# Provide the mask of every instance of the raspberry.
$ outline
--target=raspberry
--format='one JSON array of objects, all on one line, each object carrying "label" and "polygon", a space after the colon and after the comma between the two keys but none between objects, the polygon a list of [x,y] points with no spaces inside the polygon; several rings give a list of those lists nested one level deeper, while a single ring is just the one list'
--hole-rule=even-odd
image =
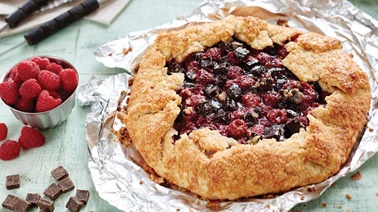
[{"label": "raspberry", "polygon": [[18,142],[13,140],[6,140],[0,147],[0,159],[5,161],[10,160],[11,160],[18,157],[20,153],[20,146]]},{"label": "raspberry", "polygon": [[232,121],[228,127],[227,131],[229,136],[230,136],[237,139],[243,137],[243,135],[247,132],[248,128],[248,127],[244,121],[240,119],[239,119]]},{"label": "raspberry", "polygon": [[0,123],[0,141],[2,141],[7,137],[8,129],[5,123]]},{"label": "raspberry", "polygon": [[42,91],[41,87],[38,83],[36,79],[28,79],[22,84],[19,90],[20,95],[24,98],[27,99],[33,99],[37,97],[38,97],[39,93]]},{"label": "raspberry", "polygon": [[34,108],[34,103],[33,99],[27,99],[22,97],[15,103],[14,107],[15,109],[25,112],[33,112]]},{"label": "raspberry", "polygon": [[259,96],[256,94],[248,93],[242,96],[242,101],[243,105],[245,105],[247,107],[252,108],[260,105],[261,104],[261,100],[260,96]]},{"label": "raspberry", "polygon": [[229,68],[227,73],[227,77],[231,79],[235,79],[241,76],[242,76],[242,68],[241,68],[238,66],[232,66],[230,67]]},{"label": "raspberry", "polygon": [[40,67],[40,70],[46,70],[46,68],[50,63],[49,59],[47,58],[35,57],[30,60],[34,62]]},{"label": "raspberry", "polygon": [[47,70],[56,74],[59,75],[62,70],[63,72],[63,69],[61,65],[55,63],[51,63],[46,67],[46,71]]},{"label": "raspberry", "polygon": [[21,147],[25,149],[33,148],[41,146],[45,143],[45,138],[43,134],[37,130],[33,128],[26,126],[25,126],[21,129],[21,133],[19,138],[18,141]]},{"label": "raspberry", "polygon": [[0,85],[0,96],[5,103],[9,105],[11,105],[15,104],[18,100],[19,96],[18,89],[18,85],[14,82],[2,82]]},{"label": "raspberry", "polygon": [[23,60],[25,61],[21,61],[17,66],[17,70],[18,74],[22,81],[26,81],[28,79],[33,78],[37,79],[38,75],[39,75],[40,69],[38,65],[34,62],[29,60]]},{"label": "raspberry", "polygon": [[61,88],[57,90],[58,95],[61,97],[63,103],[68,97],[70,97],[72,93],[73,92],[69,92]]},{"label": "raspberry", "polygon": [[221,58],[221,50],[219,48],[215,47],[207,49],[203,55],[203,57],[208,58],[208,57],[212,58],[216,60],[220,60]]},{"label": "raspberry", "polygon": [[40,85],[42,89],[49,90],[54,90],[54,91],[59,89],[61,81],[59,75],[56,74],[52,72],[44,70],[41,70],[38,77],[38,82]]},{"label": "raspberry", "polygon": [[43,90],[39,95],[36,104],[36,109],[35,107],[36,112],[41,112],[50,110],[56,107],[62,103],[62,100],[60,96],[54,91]]},{"label": "raspberry", "polygon": [[13,68],[9,76],[8,80],[9,82],[9,79],[13,80],[17,85],[21,85],[23,81],[21,79],[18,74],[17,67],[16,67],[14,68]]},{"label": "raspberry", "polygon": [[59,75],[61,79],[61,85],[63,89],[69,92],[73,92],[76,88],[78,84],[78,77],[76,71],[73,69],[67,68],[69,69],[63,69],[65,70],[61,71]]}]

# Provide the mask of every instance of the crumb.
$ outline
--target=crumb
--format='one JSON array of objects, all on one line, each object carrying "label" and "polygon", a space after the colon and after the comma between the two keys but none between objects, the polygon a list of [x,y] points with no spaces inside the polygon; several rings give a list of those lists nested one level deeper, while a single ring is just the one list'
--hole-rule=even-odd
[{"label": "crumb", "polygon": [[176,209],[177,212],[181,211],[179,210],[181,209]]},{"label": "crumb", "polygon": [[131,47],[127,48],[123,48],[122,52],[124,56],[125,55],[126,55],[133,50],[132,49]]},{"label": "crumb", "polygon": [[143,185],[143,181],[140,181],[139,184],[142,185]]},{"label": "crumb", "polygon": [[354,180],[358,180],[362,178],[362,176],[360,172],[359,171],[350,177],[352,178],[350,179]]},{"label": "crumb", "polygon": [[339,208],[341,209],[343,207],[341,203],[338,207]]},{"label": "crumb", "polygon": [[330,186],[333,188],[337,187],[336,186],[336,184],[334,183]]},{"label": "crumb", "polygon": [[378,196],[378,192],[376,192],[376,196]]},{"label": "crumb", "polygon": [[112,53],[110,53],[107,55],[111,57],[112,55]]},{"label": "crumb", "polygon": [[322,207],[327,207],[327,203],[325,202],[323,202],[321,203]]},{"label": "crumb", "polygon": [[367,125],[367,130],[368,128],[369,132],[373,132],[374,130],[374,129],[368,126]]},{"label": "crumb", "polygon": [[270,204],[269,204],[265,207],[268,209],[270,209]]},{"label": "crumb", "polygon": [[302,200],[306,199],[305,198],[303,195],[299,198]]},{"label": "crumb", "polygon": [[219,202],[215,201],[209,201],[206,205],[207,208],[215,209],[219,209],[220,207],[220,206]]},{"label": "crumb", "polygon": [[314,187],[309,187],[308,186],[307,191],[310,192],[316,191],[316,188]]},{"label": "crumb", "polygon": [[347,194],[346,193],[346,198],[350,200],[352,198],[351,195]]},{"label": "crumb", "polygon": [[287,20],[279,19],[278,19],[276,24],[280,26],[289,27],[288,21]]}]

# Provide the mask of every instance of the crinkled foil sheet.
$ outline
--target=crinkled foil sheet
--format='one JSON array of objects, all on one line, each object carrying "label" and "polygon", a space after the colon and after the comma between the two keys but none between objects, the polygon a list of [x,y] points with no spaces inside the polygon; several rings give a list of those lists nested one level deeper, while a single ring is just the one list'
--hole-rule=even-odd
[{"label": "crinkled foil sheet", "polygon": [[[371,108],[369,112],[367,128],[359,144],[357,144],[349,159],[338,174],[321,183],[302,187],[271,198],[251,198],[235,202],[228,201],[220,204],[220,210],[231,211],[288,211],[298,203],[310,201],[323,193],[333,182],[358,168],[378,151],[378,91],[377,86],[378,70],[378,22],[345,0],[323,0],[319,1],[301,0],[225,0],[223,1],[205,1],[190,14],[175,19],[170,23],[149,30],[131,33],[101,46],[95,53],[96,59],[108,67],[114,67],[123,68],[127,72],[137,65],[146,48],[151,44],[158,34],[186,26],[193,23],[208,22],[221,19],[230,14],[239,15],[253,15],[264,19],[273,24],[279,19],[287,20],[290,26],[306,31],[313,31],[338,38],[343,42],[344,50],[354,55],[354,59],[369,76],[372,92]],[[119,127],[119,121],[115,118],[118,104],[122,91],[128,91],[127,81],[131,76],[126,73],[112,76],[106,79],[98,79],[94,77],[86,84],[82,86],[78,96],[80,105],[91,105],[91,112],[87,115],[86,126],[86,133],[89,155],[88,163],[96,189],[101,197],[121,210],[128,211],[175,211],[176,209],[198,211],[211,211],[206,205],[207,201],[202,201],[191,195],[177,190],[164,187],[152,182],[141,167],[143,162],[140,156],[133,148],[125,148],[116,141],[112,133],[113,128]]]}]

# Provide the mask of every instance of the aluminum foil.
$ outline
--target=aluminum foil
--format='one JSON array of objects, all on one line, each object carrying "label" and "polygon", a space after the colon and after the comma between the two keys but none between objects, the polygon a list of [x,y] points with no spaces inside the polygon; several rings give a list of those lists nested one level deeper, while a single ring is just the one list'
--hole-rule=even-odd
[{"label": "aluminum foil", "polygon": [[213,210],[206,207],[207,202],[196,198],[189,194],[161,186],[151,181],[142,168],[143,160],[133,148],[124,148],[112,133],[113,129],[117,130],[120,124],[116,117],[118,104],[126,102],[128,89],[127,81],[131,76],[133,68],[137,65],[146,49],[154,40],[158,34],[184,27],[192,23],[207,22],[221,19],[230,14],[243,16],[252,15],[262,18],[273,24],[279,19],[287,20],[289,25],[304,31],[312,31],[338,38],[343,42],[344,50],[354,55],[354,59],[368,75],[372,89],[372,95],[371,108],[368,115],[368,124],[360,142],[356,145],[350,157],[338,174],[321,183],[307,186],[292,190],[281,195],[268,198],[251,198],[237,202],[228,201],[220,203],[220,210],[231,211],[288,211],[298,203],[307,202],[318,197],[333,183],[338,179],[357,169],[378,151],[378,88],[377,84],[378,68],[378,22],[345,0],[322,0],[318,1],[302,0],[225,0],[221,1],[205,1],[190,14],[175,19],[170,23],[148,30],[130,33],[98,48],[95,54],[96,59],[108,67],[117,67],[125,69],[125,73],[112,76],[106,79],[98,79],[94,77],[78,92],[79,105],[91,105],[91,112],[87,115],[86,126],[86,136],[88,145],[89,157],[88,163],[96,189],[102,198],[121,210],[128,211],[171,211],[175,210],[208,211]]}]

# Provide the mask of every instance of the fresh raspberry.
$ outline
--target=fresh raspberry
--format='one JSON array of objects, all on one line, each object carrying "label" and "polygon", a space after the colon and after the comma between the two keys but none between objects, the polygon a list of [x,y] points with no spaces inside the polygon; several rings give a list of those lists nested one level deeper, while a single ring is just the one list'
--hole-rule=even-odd
[{"label": "fresh raspberry", "polygon": [[29,60],[23,60],[25,61],[21,61],[17,66],[17,70],[18,74],[22,81],[26,81],[28,79],[33,78],[37,79],[39,74],[40,70],[39,66],[34,62]]},{"label": "fresh raspberry", "polygon": [[20,153],[20,145],[17,141],[11,140],[6,140],[0,147],[0,159],[5,161],[10,160],[11,160],[18,157]]},{"label": "fresh raspberry", "polygon": [[15,103],[14,108],[21,111],[26,112],[33,112],[34,108],[34,100],[32,99],[28,99],[21,97],[20,97],[18,101]]},{"label": "fresh raspberry", "polygon": [[62,100],[60,96],[54,91],[43,90],[39,95],[36,103],[36,107],[35,108],[36,112],[41,112],[50,110],[56,107],[62,103]]},{"label": "fresh raspberry", "polygon": [[18,74],[18,70],[16,66],[15,68],[13,68],[11,72],[7,81],[11,81],[8,79],[10,79],[16,83],[17,85],[21,85],[23,81],[21,79]]},{"label": "fresh raspberry", "polygon": [[8,129],[5,123],[0,123],[0,141],[2,141],[7,137]]},{"label": "fresh raspberry", "polygon": [[55,63],[51,63],[46,67],[46,71],[47,70],[56,74],[59,75],[62,70],[63,72],[63,69],[61,65]]},{"label": "fresh raspberry", "polygon": [[41,70],[38,77],[38,82],[40,85],[42,89],[49,90],[53,90],[55,91],[59,89],[61,81],[60,76],[52,72],[44,70]]},{"label": "fresh raspberry", "polygon": [[46,70],[46,68],[50,63],[49,59],[47,58],[35,57],[30,60],[34,62],[40,67],[40,70]]},{"label": "fresh raspberry", "polygon": [[21,129],[21,133],[19,139],[18,137],[18,141],[21,147],[25,149],[33,148],[42,146],[45,142],[45,137],[41,132],[36,129],[35,129],[31,127],[25,126]]},{"label": "fresh raspberry", "polygon": [[28,79],[22,84],[19,90],[20,95],[26,99],[33,99],[37,97],[38,97],[39,93],[42,91],[41,87],[38,83],[36,79]]},{"label": "fresh raspberry", "polygon": [[9,105],[13,105],[14,104],[18,101],[19,96],[18,89],[19,91],[18,86],[15,82],[2,82],[0,85],[0,96],[5,103]]},{"label": "fresh raspberry", "polygon": [[69,92],[61,88],[57,90],[57,92],[60,97],[61,97],[63,103],[67,98],[69,98],[71,96],[72,92]]},{"label": "fresh raspberry", "polygon": [[59,75],[61,79],[61,85],[63,89],[69,92],[73,92],[76,88],[78,84],[78,77],[76,71],[73,69],[67,68],[69,69],[63,69],[65,70],[61,71]]}]

